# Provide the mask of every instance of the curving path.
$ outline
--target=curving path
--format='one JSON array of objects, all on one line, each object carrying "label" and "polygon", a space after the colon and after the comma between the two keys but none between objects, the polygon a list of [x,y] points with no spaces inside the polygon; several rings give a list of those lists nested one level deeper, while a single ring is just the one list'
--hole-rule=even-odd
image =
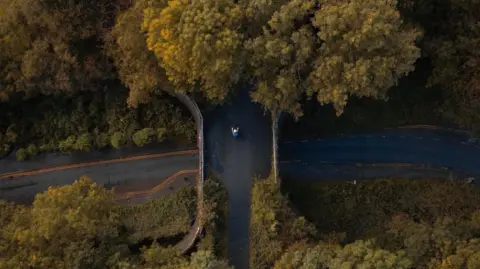
[{"label": "curving path", "polygon": [[[205,157],[208,164],[207,169],[218,174],[228,193],[228,242],[228,250],[230,263],[237,269],[249,269],[249,233],[250,211],[250,194],[252,186],[252,180],[254,176],[266,177],[270,171],[272,146],[270,116],[265,114],[260,106],[251,102],[247,90],[242,90],[232,103],[217,108],[205,117],[205,138],[206,148]],[[230,128],[234,124],[240,126],[240,135],[237,139],[233,138]]]},{"label": "curving path", "polygon": [[369,134],[351,135],[337,138],[321,139],[313,141],[282,142],[279,147],[280,170],[282,174],[299,174],[308,175],[308,166],[317,166],[328,163],[344,164],[367,163],[411,163],[428,165],[446,168],[473,176],[480,176],[480,162],[478,158],[480,154],[480,143],[471,141],[466,133],[455,131],[450,131],[434,128],[422,128],[405,128],[391,129]]}]

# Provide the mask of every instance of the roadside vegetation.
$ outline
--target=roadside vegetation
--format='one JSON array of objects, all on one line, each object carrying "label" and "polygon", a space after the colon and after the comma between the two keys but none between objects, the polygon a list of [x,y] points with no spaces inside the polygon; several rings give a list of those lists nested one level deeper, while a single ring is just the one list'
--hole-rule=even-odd
[{"label": "roadside vegetation", "polygon": [[[449,269],[478,268],[480,264],[478,253],[480,253],[480,189],[469,184],[432,179],[418,180],[396,180],[384,179],[360,181],[355,185],[347,181],[324,182],[300,182],[294,179],[284,180],[281,192],[280,186],[271,179],[267,179],[255,182],[252,198],[252,253],[251,268],[257,269],[272,268],[278,269],[295,268],[341,268],[348,264],[352,268],[404,268]],[[292,231],[292,223],[301,221],[302,230]],[[287,230],[292,237],[280,236]],[[260,189],[263,195],[257,195]]]},{"label": "roadside vegetation", "polygon": [[[177,242],[168,242],[164,240],[176,235],[181,235],[178,240],[187,232],[196,210],[195,203],[196,193],[192,187],[180,190],[166,197],[159,198],[142,205],[119,206],[115,203],[113,190],[108,190],[94,183],[90,179],[82,177],[71,185],[59,187],[51,187],[45,192],[37,195],[32,206],[22,206],[0,201],[0,269],[21,268],[61,268],[68,269],[72,268],[97,269],[113,268],[172,269],[205,269],[209,268],[224,269],[229,268],[226,262],[215,257],[213,246],[205,244],[190,256],[179,255],[173,245]],[[212,192],[221,188],[215,181],[207,180],[207,203],[212,205],[221,198]],[[214,234],[213,220],[218,221],[214,205],[210,210],[209,233]]]},{"label": "roadside vegetation", "polygon": [[167,196],[152,200],[144,204],[128,205],[121,205],[117,206],[125,229],[129,236],[130,243],[137,243],[147,238],[151,239],[164,238],[181,238],[187,234],[196,216],[196,189],[193,185],[176,191],[172,194]]},{"label": "roadside vegetation", "polygon": [[134,108],[127,107],[126,102],[128,91],[120,85],[110,88],[106,88],[102,91],[93,93],[80,93],[73,96],[53,96],[34,98],[15,104],[9,103],[0,105],[0,142],[3,146],[2,156],[14,149],[18,160],[24,160],[45,152],[56,152],[67,153],[80,151],[85,152],[110,148],[117,149],[130,146],[144,147],[149,144],[166,142],[175,143],[194,143],[196,128],[192,117],[187,110],[171,97],[165,95],[158,95],[150,103]]},{"label": "roadside vegetation", "polygon": [[227,259],[228,239],[227,228],[228,202],[227,191],[223,185],[215,174],[210,174],[205,181],[204,188],[204,208],[207,217],[204,221],[204,230],[203,234],[200,238],[197,248],[199,250],[208,250],[213,252],[215,256],[223,259]]},{"label": "roadside vegetation", "polygon": [[450,127],[460,127],[452,119],[448,119],[441,109],[445,106],[442,90],[438,87],[427,87],[428,71],[433,67],[424,59],[417,61],[415,71],[400,80],[399,85],[391,88],[387,93],[388,101],[369,98],[361,98],[351,97],[342,115],[338,116],[330,105],[320,106],[316,100],[304,100],[303,105],[304,116],[297,120],[293,117],[286,115],[282,118],[280,134],[282,140],[300,140],[334,136],[343,134],[376,131],[386,128],[394,128],[400,126],[422,124],[436,125]]},{"label": "roadside vegetation", "polygon": [[[241,88],[250,88],[252,100],[274,114],[280,110],[290,114],[281,133],[288,139],[314,137],[352,131],[368,130],[407,124],[440,124],[456,126],[480,133],[479,56],[471,48],[478,47],[480,7],[478,1],[399,0],[377,1],[328,0],[232,1],[151,1],[143,0],[112,2],[106,0],[94,1],[14,1],[1,0],[0,7],[3,15],[0,20],[1,51],[0,84],[1,115],[0,128],[0,153],[9,152],[14,144],[18,150],[18,159],[24,159],[42,150],[85,151],[110,145],[117,148],[130,141],[140,146],[167,136],[179,135],[191,138],[191,124],[180,117],[168,117],[162,111],[171,109],[158,109],[158,101],[170,104],[161,93],[185,93],[193,96],[206,107],[226,101]],[[152,113],[163,119],[169,119],[170,124],[139,120]],[[157,102],[150,112],[126,109]],[[109,111],[112,106],[122,108],[120,114]],[[52,136],[45,128],[59,131]],[[39,120],[30,120],[34,114]]]}]

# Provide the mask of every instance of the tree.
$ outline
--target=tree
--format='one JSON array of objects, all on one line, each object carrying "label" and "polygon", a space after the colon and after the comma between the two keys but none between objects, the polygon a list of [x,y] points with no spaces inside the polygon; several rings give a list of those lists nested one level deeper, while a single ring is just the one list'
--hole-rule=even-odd
[{"label": "tree", "polygon": [[280,259],[275,262],[273,269],[288,269],[292,268],[301,269],[307,269],[311,268],[320,269],[329,269],[328,265],[332,260],[335,256],[335,253],[339,251],[341,247],[337,245],[326,245],[320,244],[316,246],[302,242],[297,244],[296,244],[287,249]]},{"label": "tree", "polygon": [[191,91],[197,84],[208,98],[215,101],[222,101],[227,95],[231,87],[239,80],[242,67],[242,33],[236,30],[241,26],[242,14],[240,6],[229,0],[212,1],[208,0],[191,1],[181,0],[169,1],[167,8],[149,7],[145,10],[145,17],[143,28],[147,34],[147,46],[149,50],[154,52],[162,67],[164,68],[170,82],[181,92]]},{"label": "tree", "polygon": [[280,184],[269,177],[268,179],[255,182],[252,190],[251,219],[250,225],[251,243],[252,250],[250,261],[250,268],[257,269],[271,267],[276,260],[281,256],[285,248],[298,241],[305,240],[315,234],[315,228],[313,224],[309,223],[302,217],[298,217],[289,206],[288,201],[282,194],[280,190]]},{"label": "tree", "polygon": [[[138,0],[134,2],[133,6],[122,12],[117,17],[116,22],[112,30],[107,37],[106,50],[109,55],[113,58],[115,65],[118,70],[118,74],[123,83],[129,88],[130,92],[127,102],[131,107],[136,107],[142,103],[146,103],[150,101],[152,91],[160,87],[164,90],[167,90],[168,82],[164,71],[159,65],[154,53],[148,50],[144,33],[142,26],[144,19],[144,10],[149,6],[149,2],[144,0]],[[159,8],[167,6],[166,1],[155,1],[155,6]]]},{"label": "tree", "polygon": [[[0,7],[2,14],[0,21],[0,45],[2,66],[0,68],[0,100],[6,100],[14,92],[54,94],[60,92],[69,92],[89,88],[95,80],[104,79],[110,71],[107,60],[96,48],[95,39],[101,36],[103,29],[103,23],[107,21],[109,1],[105,0],[93,2],[84,0],[76,1],[52,1],[42,0],[28,1],[24,0],[18,1],[0,0]],[[89,58],[93,61],[85,61]]]},{"label": "tree", "polygon": [[253,80],[256,84],[256,90],[252,94],[252,98],[272,111],[286,110],[298,117],[302,115],[299,102],[303,95],[315,96],[322,105],[332,103],[339,116],[341,114],[349,96],[384,98],[387,90],[396,83],[400,77],[413,70],[413,64],[420,55],[420,50],[415,46],[415,42],[420,36],[420,32],[404,24],[396,8],[394,0],[384,1],[361,0],[363,1],[337,0],[308,1],[292,0],[282,6],[271,18],[263,31],[263,35],[250,40],[246,44],[252,55]]},{"label": "tree", "polygon": [[72,185],[60,187],[51,187],[45,192],[36,196],[32,209],[20,208],[21,212],[15,215],[10,223],[3,228],[3,233],[8,243],[8,256],[4,256],[0,268],[62,268],[69,269],[106,268],[108,264],[117,259],[119,254],[124,255],[128,253],[128,248],[124,245],[119,228],[121,223],[118,215],[114,209],[115,204],[113,191],[106,190],[101,186],[97,185],[87,178],[83,177],[76,181]]},{"label": "tree", "polygon": [[215,257],[211,251],[198,251],[193,254],[192,253],[189,269],[233,269],[233,267],[229,266],[227,262],[225,260],[221,260]]},{"label": "tree", "polygon": [[480,15],[480,3],[477,1],[446,1],[450,4],[444,7],[448,10],[449,18],[442,20],[442,27],[444,30],[441,34],[431,37],[427,45],[432,57],[434,66],[433,72],[429,82],[431,86],[435,85],[439,85],[447,89],[447,100],[445,105],[442,110],[447,118],[453,121],[463,128],[471,130],[478,134],[480,133],[480,117],[478,113],[480,106],[480,53],[472,48],[480,46],[480,27],[477,22]]},{"label": "tree", "polygon": [[[424,222],[416,222],[405,215],[399,215],[394,217],[388,225],[388,229],[386,233],[388,237],[386,247],[396,249],[405,249],[408,257],[414,264],[418,268],[439,268],[440,264],[449,265],[452,259],[458,262],[468,260],[470,256],[466,251],[461,255],[462,249],[468,249],[477,247],[477,243],[472,240],[472,245],[468,245],[469,240],[471,240],[479,230],[480,226],[478,221],[480,215],[478,212],[474,212],[469,219],[465,220],[460,219],[456,220],[446,217],[438,218],[435,222],[431,224]],[[451,267],[441,267],[445,269]],[[471,259],[475,259],[474,255]]]},{"label": "tree", "polygon": [[450,255],[440,261],[435,260],[429,264],[429,268],[434,269],[459,269],[464,268],[469,269],[480,268],[480,239],[473,239],[469,241],[464,241],[459,244],[456,249],[455,254]]},{"label": "tree", "polygon": [[302,84],[299,80],[299,75],[306,72],[310,60],[314,55],[316,48],[314,35],[310,30],[308,25],[297,27],[298,21],[304,20],[313,13],[315,4],[314,1],[299,1],[295,0],[289,2],[281,7],[279,11],[275,12],[272,17],[268,22],[268,27],[264,27],[262,35],[246,42],[246,48],[251,52],[251,58],[250,65],[253,71],[252,75],[256,88],[252,93],[252,99],[260,103],[267,109],[274,112],[285,111],[298,116],[302,114],[299,101],[304,91]]},{"label": "tree", "polygon": [[147,268],[163,268],[167,269],[170,266],[176,266],[176,268],[186,268],[188,265],[188,260],[183,257],[179,255],[178,251],[172,247],[162,247],[157,244],[154,244],[148,248],[143,249],[142,253],[142,257],[144,261]]},{"label": "tree", "polygon": [[363,268],[382,269],[390,268],[393,269],[404,269],[411,268],[412,263],[403,252],[393,253],[376,247],[374,241],[366,241],[358,240],[351,244],[347,244],[343,248],[337,245],[333,245],[321,243],[314,247],[303,244],[291,248],[283,255],[281,259],[276,262],[274,269],[279,269],[296,268],[301,269],[316,268],[320,269],[335,268],[344,268],[359,269]]}]

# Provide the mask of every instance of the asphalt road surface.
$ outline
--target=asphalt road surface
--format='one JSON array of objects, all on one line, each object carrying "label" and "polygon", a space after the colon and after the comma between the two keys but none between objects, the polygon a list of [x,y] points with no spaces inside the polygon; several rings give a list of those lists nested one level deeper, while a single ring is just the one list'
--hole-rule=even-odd
[{"label": "asphalt road surface", "polygon": [[[205,158],[209,172],[216,172],[226,187],[228,194],[229,211],[228,222],[228,250],[230,263],[237,269],[249,269],[249,232],[250,210],[250,196],[252,185],[252,180],[254,176],[266,177],[270,171],[272,146],[271,137],[271,121],[269,115],[264,115],[263,109],[258,105],[251,102],[248,92],[241,92],[232,103],[218,108],[205,116]],[[240,129],[240,134],[239,138],[234,138],[231,132],[232,125],[238,125]]]},{"label": "asphalt road surface", "polygon": [[282,142],[279,146],[280,173],[287,174],[303,173],[312,166],[328,163],[344,164],[367,163],[414,163],[449,168],[455,171],[475,176],[480,176],[480,143],[469,141],[469,137],[465,134],[461,134],[448,131],[423,129],[397,129],[362,135],[355,135],[311,141]]},{"label": "asphalt road surface", "polygon": [[110,159],[125,158],[149,154],[154,154],[186,150],[197,149],[196,144],[186,145],[162,144],[160,145],[149,145],[148,147],[140,148],[125,148],[117,150],[110,149],[110,150],[86,152],[78,152],[70,154],[58,155],[60,154],[48,154],[35,157],[33,160],[21,161],[16,160],[15,154],[11,154],[5,158],[0,158],[0,174],[30,170],[41,169],[49,167],[65,165]]},{"label": "asphalt road surface", "polygon": [[70,169],[65,169],[40,173],[22,177],[17,177],[11,180],[5,178],[0,181],[0,199],[3,199],[20,203],[27,203],[31,202],[36,194],[47,190],[49,186],[57,186],[70,184],[81,176],[87,176],[96,182],[110,186],[123,185],[127,183],[131,184],[136,181],[142,184],[149,181],[155,180],[158,185],[161,181],[182,170],[191,170],[198,169],[198,153],[179,155],[172,155],[168,156],[102,164],[91,165]]}]

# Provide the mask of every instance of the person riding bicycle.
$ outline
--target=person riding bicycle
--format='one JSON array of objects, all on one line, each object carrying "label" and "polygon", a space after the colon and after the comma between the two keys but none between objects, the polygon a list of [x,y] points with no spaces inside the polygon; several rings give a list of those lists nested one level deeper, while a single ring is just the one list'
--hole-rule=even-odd
[{"label": "person riding bicycle", "polygon": [[239,133],[239,127],[233,127],[232,128],[231,127],[232,133],[234,137],[237,137]]}]

